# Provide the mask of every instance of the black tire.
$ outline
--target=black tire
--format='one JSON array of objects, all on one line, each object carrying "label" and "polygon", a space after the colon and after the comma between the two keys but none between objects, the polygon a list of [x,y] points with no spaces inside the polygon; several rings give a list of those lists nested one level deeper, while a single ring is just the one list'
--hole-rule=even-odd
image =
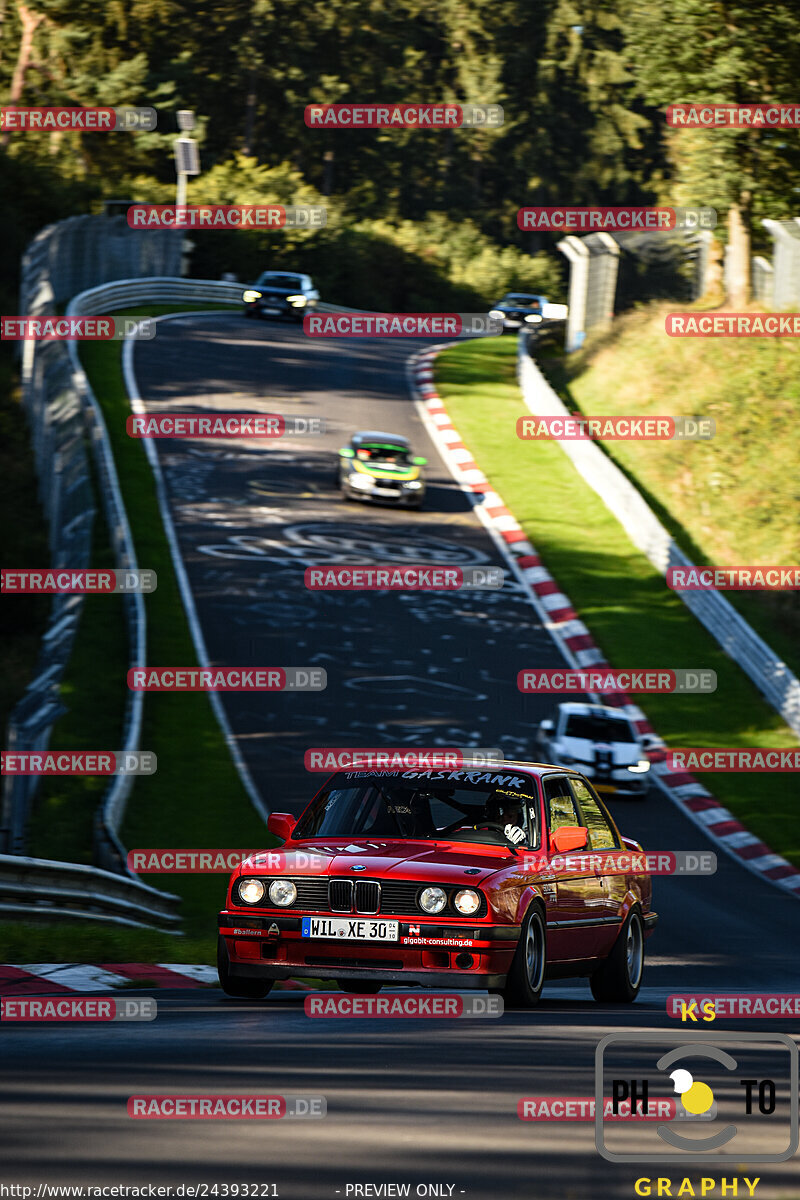
[{"label": "black tire", "polygon": [[502,992],[505,1007],[534,1008],[539,1002],[544,981],[546,962],[546,927],[544,912],[538,904],[534,903],[529,908],[524,919],[517,948]]},{"label": "black tire", "polygon": [[226,944],[223,936],[218,936],[217,965],[220,985],[225,994],[231,997],[239,998],[260,999],[265,997],[272,989],[274,981],[269,979],[243,978],[232,977],[230,973],[230,963]]},{"label": "black tire", "polygon": [[590,976],[590,985],[593,997],[598,1002],[630,1003],[635,1000],[640,989],[644,963],[644,927],[639,908],[633,907],[610,953],[600,968]]},{"label": "black tire", "polygon": [[372,981],[344,980],[337,981],[339,989],[348,994],[365,995],[373,995],[379,993],[383,985],[381,983]]}]

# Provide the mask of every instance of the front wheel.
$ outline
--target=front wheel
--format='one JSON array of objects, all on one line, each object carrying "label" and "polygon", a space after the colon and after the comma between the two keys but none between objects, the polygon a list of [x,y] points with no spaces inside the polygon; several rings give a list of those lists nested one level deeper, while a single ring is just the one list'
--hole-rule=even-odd
[{"label": "front wheel", "polygon": [[502,993],[506,1007],[534,1008],[539,1002],[544,982],[546,962],[546,939],[545,918],[539,905],[533,905],[529,909],[524,920],[518,945]]},{"label": "front wheel", "polygon": [[629,1003],[634,1001],[640,989],[644,962],[644,929],[642,919],[638,909],[634,908],[630,913],[609,955],[602,965],[590,978],[590,985],[593,996],[598,1002],[616,1002]]},{"label": "front wheel", "polygon": [[254,978],[238,978],[230,974],[230,963],[226,944],[224,939],[221,935],[218,939],[217,964],[220,986],[226,995],[236,998],[262,999],[272,990],[274,981]]}]

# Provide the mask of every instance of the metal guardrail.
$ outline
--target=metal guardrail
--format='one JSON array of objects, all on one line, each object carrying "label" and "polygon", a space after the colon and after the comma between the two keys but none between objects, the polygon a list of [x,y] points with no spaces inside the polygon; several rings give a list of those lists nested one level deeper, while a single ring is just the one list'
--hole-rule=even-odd
[{"label": "metal guardrail", "polygon": [[[800,681],[770,647],[756,633],[721,593],[712,589],[676,593],[726,652],[745,672],[795,733],[800,734]],[[580,474],[621,524],[636,547],[643,552],[660,574],[665,575],[668,567],[694,565],[679,547],[634,486],[597,445],[589,440],[562,441],[560,445]],[[519,337],[518,377],[525,404],[534,415],[569,415],[568,410],[528,353],[526,336]]]},{"label": "metal guardrail", "polygon": [[91,919],[138,927],[156,927],[175,932],[180,919],[176,911],[181,898],[152,888],[137,880],[85,865],[61,863],[18,855],[0,855],[0,916],[8,915],[28,919],[39,917],[66,919]]}]

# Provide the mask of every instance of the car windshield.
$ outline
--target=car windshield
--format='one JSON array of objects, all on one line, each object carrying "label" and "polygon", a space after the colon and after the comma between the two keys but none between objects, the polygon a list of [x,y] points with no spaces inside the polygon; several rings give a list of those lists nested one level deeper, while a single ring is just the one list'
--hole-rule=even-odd
[{"label": "car windshield", "polygon": [[505,296],[500,304],[514,305],[520,307],[530,307],[538,310],[541,306],[539,298],[531,295],[510,293]]},{"label": "car windshield", "polygon": [[361,445],[356,449],[356,457],[361,461],[369,462],[373,464],[398,465],[407,465],[409,461],[409,452],[401,447]]},{"label": "car windshield", "polygon": [[273,272],[264,272],[257,282],[261,286],[272,286],[282,288],[302,289],[302,278],[298,275]]},{"label": "car windshield", "polygon": [[595,715],[586,715],[572,714],[568,718],[564,733],[566,737],[587,739],[594,742],[605,742],[632,743],[636,741],[634,733],[627,721],[620,719]]},{"label": "car windshield", "polygon": [[[292,835],[293,840],[321,837],[405,840],[442,839],[507,845],[503,829],[510,824],[524,829],[526,846],[535,846],[538,833],[538,812],[534,779],[510,772],[461,770],[393,773],[340,772],[301,818]],[[490,827],[478,830],[473,827],[487,822]]]}]

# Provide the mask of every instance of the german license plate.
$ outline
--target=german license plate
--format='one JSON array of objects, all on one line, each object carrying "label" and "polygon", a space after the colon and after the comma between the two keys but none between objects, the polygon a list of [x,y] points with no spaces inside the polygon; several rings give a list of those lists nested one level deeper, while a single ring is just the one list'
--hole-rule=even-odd
[{"label": "german license plate", "polygon": [[281,310],[279,308],[271,307],[264,307],[262,311],[270,315],[279,315]]},{"label": "german license plate", "polygon": [[399,934],[399,922],[362,918],[329,918],[303,917],[302,922],[302,936],[312,938],[327,938],[339,940],[397,941]]}]

